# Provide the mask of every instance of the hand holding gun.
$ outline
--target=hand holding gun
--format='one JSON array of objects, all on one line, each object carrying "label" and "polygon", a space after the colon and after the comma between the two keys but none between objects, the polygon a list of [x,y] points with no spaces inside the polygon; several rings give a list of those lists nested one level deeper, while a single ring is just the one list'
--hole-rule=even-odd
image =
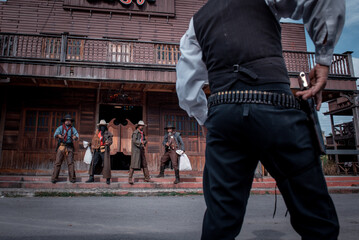
[{"label": "hand holding gun", "polygon": [[327,81],[329,71],[329,67],[324,65],[316,64],[314,68],[310,71],[309,76],[310,82],[311,83],[307,82],[307,86],[303,88],[302,87],[300,92],[299,90],[296,94],[297,97],[301,97],[304,100],[306,100],[313,97],[315,98],[316,106],[316,110],[319,111],[321,106],[322,100],[322,90],[325,88]]},{"label": "hand holding gun", "polygon": [[[317,98],[317,107],[316,109],[313,97],[314,96],[310,96],[311,87],[310,86],[307,80],[305,72],[301,72],[298,78],[298,82],[300,87],[301,93],[308,93],[306,94],[298,94],[300,99],[301,97],[300,105],[301,103],[301,108],[305,111],[311,123],[311,125],[315,134],[318,149],[321,155],[322,154],[326,154],[326,147],[325,147],[322,133],[317,113],[317,109],[319,111],[322,100],[321,93],[322,90],[320,90],[320,98]],[[318,101],[320,105],[318,109]]]}]

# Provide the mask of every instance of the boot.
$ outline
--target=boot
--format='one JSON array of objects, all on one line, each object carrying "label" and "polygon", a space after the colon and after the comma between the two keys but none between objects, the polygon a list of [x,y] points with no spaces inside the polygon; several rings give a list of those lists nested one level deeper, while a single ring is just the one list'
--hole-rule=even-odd
[{"label": "boot", "polygon": [[94,176],[92,175],[90,175],[89,179],[85,182],[88,183],[94,182]]},{"label": "boot", "polygon": [[164,171],[165,167],[163,166],[160,167],[160,171],[159,175],[155,176],[158,178],[164,177]]},{"label": "boot", "polygon": [[106,184],[110,185],[110,178],[107,178],[106,180]]},{"label": "boot", "polygon": [[133,180],[133,176],[134,170],[133,168],[130,168],[129,175],[128,183],[132,185],[133,184],[134,184]]},{"label": "boot", "polygon": [[176,171],[175,169],[175,174],[176,180],[175,178],[174,184],[178,184],[180,181],[179,172],[178,168]]},{"label": "boot", "polygon": [[149,173],[148,168],[143,168],[144,176],[145,177],[144,180],[146,182],[150,182],[150,177]]}]

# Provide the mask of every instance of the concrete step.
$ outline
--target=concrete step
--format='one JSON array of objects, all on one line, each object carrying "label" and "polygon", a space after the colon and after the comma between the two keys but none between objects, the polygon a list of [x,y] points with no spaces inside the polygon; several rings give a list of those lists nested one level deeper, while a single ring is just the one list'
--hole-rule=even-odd
[{"label": "concrete step", "polygon": [[[106,185],[106,180],[100,176],[95,176],[95,182],[91,183],[85,183],[88,179],[87,173],[77,173],[77,183],[69,183],[67,175],[63,174],[59,177],[59,181],[55,184],[51,183],[51,176],[5,175],[0,175],[0,191],[10,193],[24,195],[42,193],[50,193],[54,194],[58,193],[75,194],[91,194],[130,195],[137,195],[174,194],[199,194],[203,193],[202,186],[202,176],[197,172],[181,172],[181,182],[178,184],[173,184],[175,177],[173,171],[167,171],[164,178],[156,178],[157,172],[151,172],[151,182],[144,182],[144,178],[142,172],[136,171],[134,178],[135,185],[128,184],[128,171],[113,171],[110,185]],[[359,176],[326,176],[327,185],[330,193],[359,193]],[[280,194],[279,189],[275,190],[276,184],[275,180],[269,176],[262,178],[254,178],[251,193],[256,194]]]}]

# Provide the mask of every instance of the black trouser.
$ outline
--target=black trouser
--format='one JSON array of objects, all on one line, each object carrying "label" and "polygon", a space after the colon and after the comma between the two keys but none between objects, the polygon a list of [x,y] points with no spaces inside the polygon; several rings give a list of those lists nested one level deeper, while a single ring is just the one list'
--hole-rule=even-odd
[{"label": "black trouser", "polygon": [[96,169],[102,169],[103,167],[104,162],[104,158],[105,152],[101,152],[100,150],[96,150],[94,151],[92,171],[92,176],[94,176],[96,172]]},{"label": "black trouser", "polygon": [[255,169],[259,160],[276,180],[279,189],[289,210],[291,223],[294,229],[305,239],[326,240],[337,239],[339,231],[339,225],[334,205],[329,195],[321,167],[319,156],[315,151],[313,142],[308,125],[306,114],[300,110],[292,109],[287,109],[277,106],[254,104],[224,104],[209,108],[208,118],[205,124],[208,130],[206,153],[206,162],[204,172],[204,195],[207,207],[203,223],[202,239],[234,239],[239,233],[241,229]]}]

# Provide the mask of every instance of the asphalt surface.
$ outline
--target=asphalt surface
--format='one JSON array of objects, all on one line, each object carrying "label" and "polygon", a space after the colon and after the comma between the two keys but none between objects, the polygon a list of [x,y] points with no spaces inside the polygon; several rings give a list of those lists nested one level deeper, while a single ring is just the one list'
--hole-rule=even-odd
[{"label": "asphalt surface", "polygon": [[[203,196],[182,196],[180,197],[103,197],[35,198],[0,198],[0,240],[7,240],[83,240],[138,240],[142,239],[149,240],[185,240],[200,239],[202,222],[205,206]],[[236,239],[256,240],[260,239],[267,240],[283,240],[300,239],[289,224],[289,216],[285,217],[286,208],[281,196],[278,196],[277,210],[275,218],[272,218],[274,203],[274,195],[251,195],[248,205],[244,224],[241,233]],[[359,194],[341,194],[332,196],[336,206],[341,225],[340,239],[350,240],[359,239]]]}]

